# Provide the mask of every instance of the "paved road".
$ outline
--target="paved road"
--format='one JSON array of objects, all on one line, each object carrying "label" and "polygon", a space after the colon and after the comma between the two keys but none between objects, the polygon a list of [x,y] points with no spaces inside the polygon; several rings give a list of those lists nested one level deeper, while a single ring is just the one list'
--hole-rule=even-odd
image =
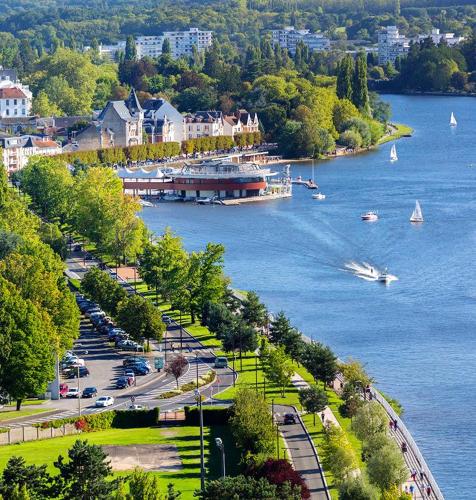
[{"label": "paved road", "polygon": [[[285,405],[274,405],[274,414],[276,421],[280,424],[280,429],[285,441],[295,469],[301,473],[311,493],[311,498],[317,500],[328,500],[330,497],[325,483],[322,469],[319,463],[303,424],[293,407]],[[283,425],[283,418],[285,413],[292,413],[296,415],[297,424],[291,424]]]}]

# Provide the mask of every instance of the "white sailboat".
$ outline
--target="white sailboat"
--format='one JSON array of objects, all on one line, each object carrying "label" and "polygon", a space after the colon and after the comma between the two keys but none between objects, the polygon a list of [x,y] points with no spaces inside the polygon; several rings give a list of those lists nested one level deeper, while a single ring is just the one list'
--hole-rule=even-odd
[{"label": "white sailboat", "polygon": [[450,126],[456,126],[457,124],[457,122],[453,112],[451,113],[450,122]]},{"label": "white sailboat", "polygon": [[416,200],[416,202],[414,210],[409,220],[413,223],[420,223],[424,221],[422,213],[421,207],[418,200]]},{"label": "white sailboat", "polygon": [[396,150],[396,146],[397,145],[393,144],[390,153],[390,161],[393,162],[398,160],[397,152]]}]

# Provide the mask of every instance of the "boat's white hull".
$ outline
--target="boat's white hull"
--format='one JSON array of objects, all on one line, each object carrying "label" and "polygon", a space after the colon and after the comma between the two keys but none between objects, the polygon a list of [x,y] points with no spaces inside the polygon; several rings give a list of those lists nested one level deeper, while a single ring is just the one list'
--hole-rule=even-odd
[{"label": "boat's white hull", "polygon": [[422,223],[425,221],[421,218],[422,219],[418,218],[410,218],[410,222],[415,223]]}]

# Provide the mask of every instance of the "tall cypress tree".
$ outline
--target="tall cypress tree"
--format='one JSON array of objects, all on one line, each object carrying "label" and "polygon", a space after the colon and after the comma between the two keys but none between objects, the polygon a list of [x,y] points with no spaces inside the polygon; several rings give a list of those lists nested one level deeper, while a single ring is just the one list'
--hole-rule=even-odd
[{"label": "tall cypress tree", "polygon": [[354,64],[353,59],[350,55],[346,55],[341,61],[339,65],[337,80],[337,96],[341,99],[345,98],[352,101],[353,87],[353,82]]},{"label": "tall cypress tree", "polygon": [[136,59],[137,55],[137,54],[134,37],[131,35],[129,35],[126,40],[125,55],[125,60],[128,61],[132,61]]},{"label": "tall cypress tree", "polygon": [[364,112],[368,112],[369,106],[369,100],[367,82],[367,64],[365,52],[360,52],[357,57],[355,66],[353,86],[352,97],[352,101],[357,108]]}]

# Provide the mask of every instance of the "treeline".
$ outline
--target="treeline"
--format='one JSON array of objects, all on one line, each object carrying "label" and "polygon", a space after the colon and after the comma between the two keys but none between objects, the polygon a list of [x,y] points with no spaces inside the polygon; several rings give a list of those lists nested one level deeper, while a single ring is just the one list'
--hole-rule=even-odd
[{"label": "treeline", "polygon": [[472,36],[460,46],[450,47],[443,43],[436,46],[430,38],[418,43],[411,44],[408,55],[401,59],[397,59],[392,80],[380,82],[380,88],[392,90],[443,91],[476,92],[476,36]]},{"label": "treeline", "polygon": [[65,266],[61,258],[65,253],[65,241],[57,224],[46,222],[30,212],[24,199],[8,185],[5,168],[0,164],[0,400],[11,399],[16,400],[18,411],[25,398],[42,394],[46,391],[48,383],[55,378],[55,365],[56,355],[61,356],[65,350],[71,348],[79,333],[79,313],[74,297],[70,292],[63,276]]},{"label": "treeline", "polygon": [[79,235],[94,244],[98,250],[117,263],[135,260],[148,238],[147,230],[143,222],[136,214],[142,209],[137,199],[124,194],[122,182],[112,168],[100,166],[70,171],[63,160],[55,158],[38,157],[30,160],[28,164],[18,175],[22,191],[30,196],[33,208],[44,220],[58,220],[70,233]]}]

